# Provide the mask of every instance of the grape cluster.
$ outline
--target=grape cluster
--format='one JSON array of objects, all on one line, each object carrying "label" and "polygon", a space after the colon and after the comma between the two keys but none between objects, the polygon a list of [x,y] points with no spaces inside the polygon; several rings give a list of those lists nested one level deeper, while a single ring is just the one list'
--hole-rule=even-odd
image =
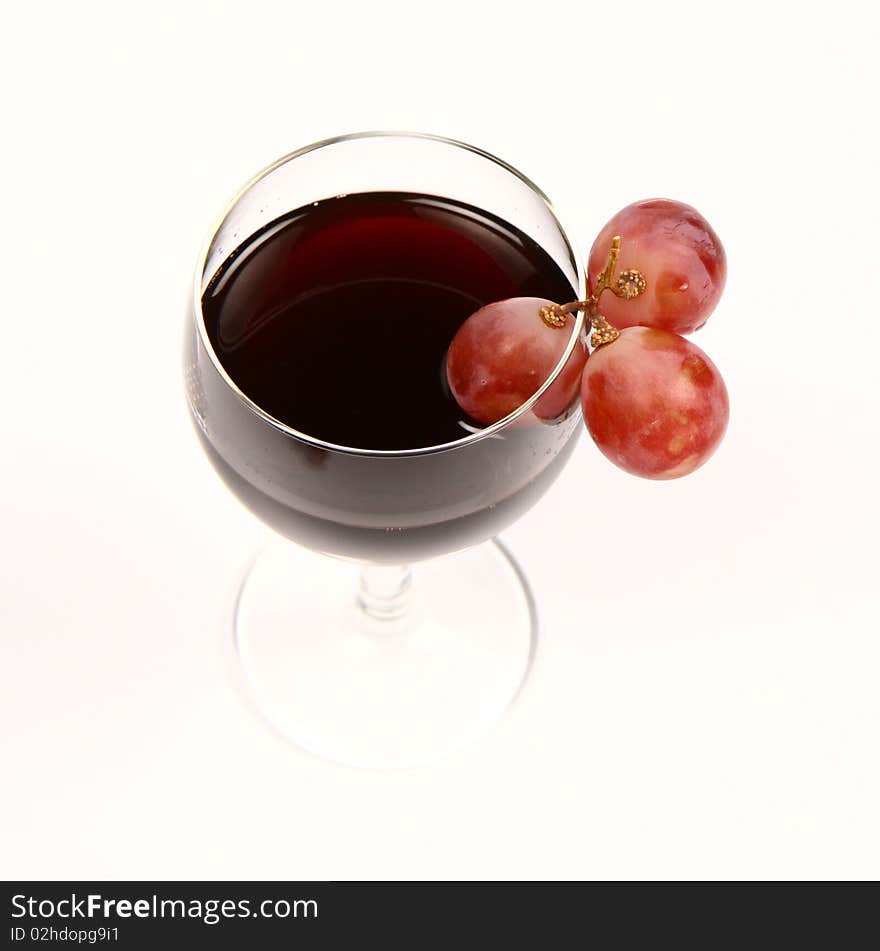
[{"label": "grape cluster", "polygon": [[463,411],[480,425],[490,425],[508,416],[536,393],[563,357],[570,335],[558,332],[575,309],[585,311],[593,327],[592,353],[577,345],[559,375],[532,408],[533,419],[551,420],[560,416],[574,400],[579,386],[585,425],[604,456],[629,473],[652,479],[673,479],[694,471],[710,457],[724,436],[729,414],[728,392],[717,368],[701,349],[681,335],[700,329],[716,306],[727,278],[724,248],[709,223],[693,208],[680,202],[659,199],[635,203],[623,209],[605,225],[593,245],[589,260],[590,297],[566,305],[535,298],[516,298],[486,305],[465,321],[450,346],[447,361],[447,376],[451,391]]}]

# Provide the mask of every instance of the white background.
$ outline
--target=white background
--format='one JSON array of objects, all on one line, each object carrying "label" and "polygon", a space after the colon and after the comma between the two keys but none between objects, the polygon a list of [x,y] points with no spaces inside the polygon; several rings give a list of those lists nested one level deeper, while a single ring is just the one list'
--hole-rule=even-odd
[{"label": "white background", "polygon": [[[264,878],[877,877],[880,873],[878,625],[878,245],[877,20],[873,3],[450,3],[373,3],[21,4],[4,21],[2,44],[0,451],[0,660],[2,877]],[[729,284],[717,312],[695,339],[724,371],[733,402],[729,435],[713,461],[689,480],[656,484],[630,478],[607,464],[586,437],[552,492],[505,536],[533,581],[543,623],[540,652],[529,688],[504,721],[467,750],[434,766],[387,774],[331,766],[287,746],[258,720],[239,693],[231,664],[230,610],[243,570],[268,533],[227,494],[200,453],[185,413],[179,373],[183,312],[197,250],[216,214],[244,179],[282,153],[327,135],[369,128],[411,128],[463,138],[502,156],[539,182],[574,224],[585,251],[607,217],[629,201],[660,195],[692,202],[713,222],[729,253]]]}]

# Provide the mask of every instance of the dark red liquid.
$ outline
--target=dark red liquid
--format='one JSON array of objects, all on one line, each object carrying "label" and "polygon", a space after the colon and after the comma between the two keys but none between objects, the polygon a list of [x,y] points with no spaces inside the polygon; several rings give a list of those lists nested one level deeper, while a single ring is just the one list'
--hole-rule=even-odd
[{"label": "dark red liquid", "polygon": [[211,282],[202,300],[207,330],[218,357],[238,387],[267,413],[301,432],[338,445],[381,450],[419,448],[453,441],[467,435],[460,411],[446,386],[445,353],[459,325],[483,304],[513,296],[536,296],[562,301],[571,297],[572,286],[546,252],[533,240],[485,212],[443,199],[403,194],[361,194],[326,200],[276,221],[236,252]]},{"label": "dark red liquid", "polygon": [[[208,344],[237,388],[269,415],[304,434],[335,445],[378,451],[421,448],[462,440],[470,432],[445,383],[445,353],[459,325],[484,303],[520,295],[570,301],[577,293],[574,282],[534,240],[485,212],[444,199],[408,194],[366,194],[329,199],[276,220],[235,251],[212,277],[202,299]],[[556,478],[582,428],[575,410],[555,421],[528,420],[501,433],[446,450],[405,456],[363,454],[327,449],[283,431],[252,411],[226,383],[195,326],[200,316],[192,315],[187,373],[193,414],[210,460],[238,498],[275,529],[307,547],[341,556],[400,563],[438,555],[489,539],[525,512]]]}]

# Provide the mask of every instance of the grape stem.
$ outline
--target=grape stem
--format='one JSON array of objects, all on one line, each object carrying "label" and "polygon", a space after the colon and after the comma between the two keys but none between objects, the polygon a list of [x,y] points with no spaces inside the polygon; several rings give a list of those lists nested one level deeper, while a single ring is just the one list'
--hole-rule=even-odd
[{"label": "grape stem", "polygon": [[615,278],[616,265],[620,253],[621,237],[613,237],[605,266],[597,279],[595,287],[589,297],[582,301],[575,301],[563,305],[555,304],[547,305],[540,310],[540,317],[549,327],[560,328],[565,326],[568,315],[580,311],[586,312],[592,326],[591,347],[596,348],[612,342],[620,336],[620,332],[608,322],[598,309],[599,299],[604,291],[609,290],[616,296],[628,300],[636,297],[643,293],[647,286],[644,276],[636,269],[627,269]]}]

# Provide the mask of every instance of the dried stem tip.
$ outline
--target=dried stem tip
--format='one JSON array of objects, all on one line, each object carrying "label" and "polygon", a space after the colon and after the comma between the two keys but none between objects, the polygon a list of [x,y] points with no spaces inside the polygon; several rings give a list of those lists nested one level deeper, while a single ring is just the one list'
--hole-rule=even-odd
[{"label": "dried stem tip", "polygon": [[557,329],[565,326],[568,314],[563,305],[555,304],[550,304],[541,308],[539,313],[542,320],[549,326]]},{"label": "dried stem tip", "polygon": [[646,280],[639,270],[633,268],[622,271],[618,277],[613,291],[616,296],[628,300],[634,299],[644,292],[647,286]]},{"label": "dried stem tip", "polygon": [[591,316],[591,324],[593,331],[590,342],[594,349],[614,341],[620,336],[620,332],[607,321],[604,316],[597,312]]}]

